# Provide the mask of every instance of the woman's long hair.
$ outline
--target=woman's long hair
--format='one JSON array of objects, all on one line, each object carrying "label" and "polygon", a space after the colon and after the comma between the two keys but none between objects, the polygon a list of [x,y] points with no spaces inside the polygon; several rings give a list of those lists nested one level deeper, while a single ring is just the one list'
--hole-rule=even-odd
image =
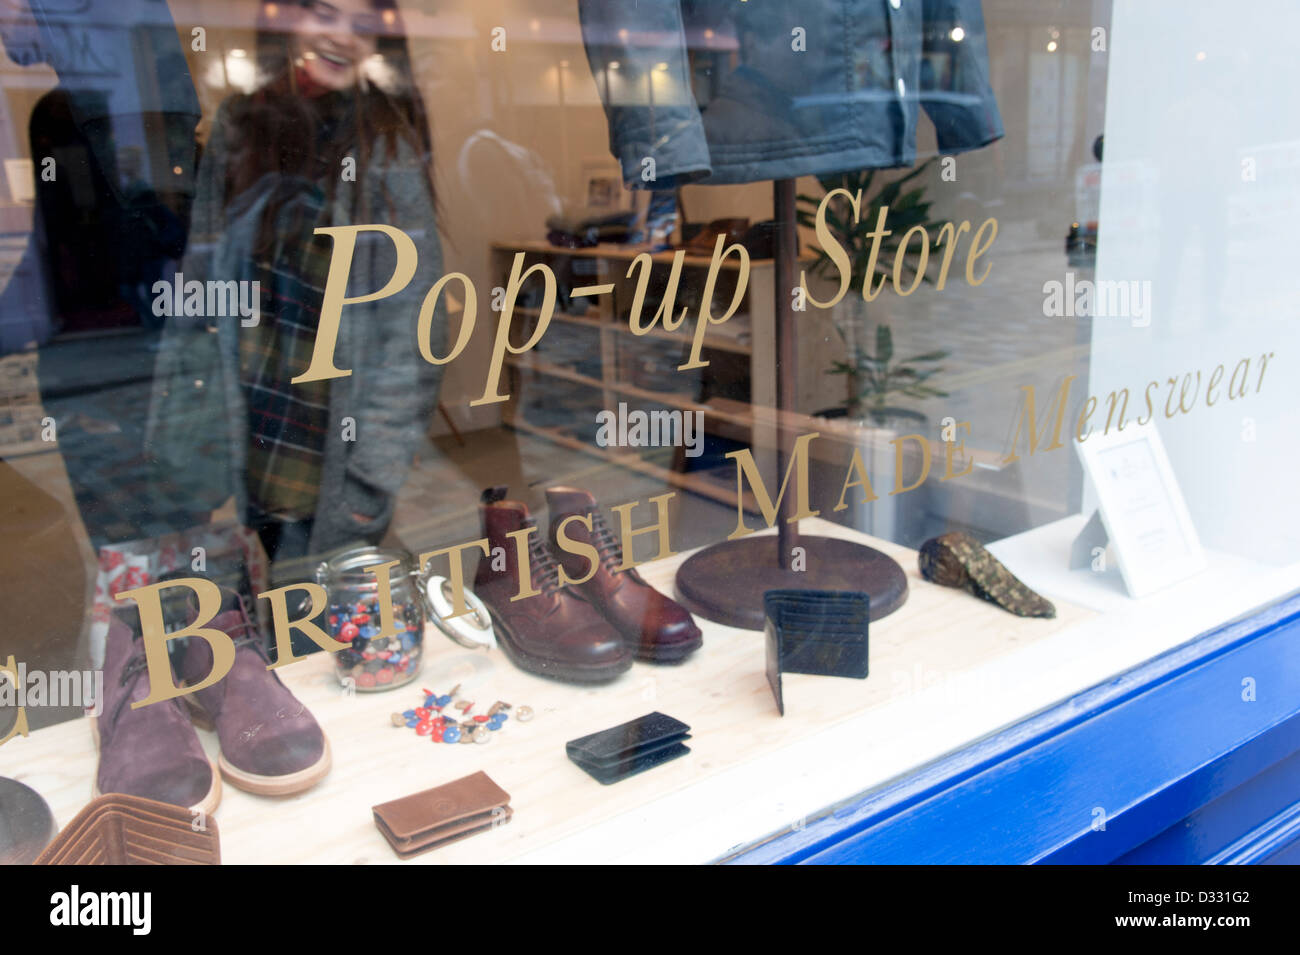
[{"label": "woman's long hair", "polygon": [[[375,79],[365,79],[365,63],[358,66],[363,78],[353,91],[309,97],[301,94],[291,52],[291,35],[277,20],[279,13],[275,4],[260,4],[257,27],[256,52],[258,87],[253,93],[232,99],[228,108],[229,126],[241,142],[232,144],[226,189],[228,201],[268,173],[325,181],[330,194],[341,179],[343,159],[355,159],[355,180],[361,183],[374,162],[392,161],[398,154],[399,138],[407,143],[418,158],[426,177],[431,203],[436,204],[432,141],[427,112],[415,81],[405,30],[394,0],[371,0],[371,7],[381,15],[383,30],[376,38],[376,53],[380,59]],[[391,210],[353,209],[352,214],[364,222],[375,212],[391,215]]]}]

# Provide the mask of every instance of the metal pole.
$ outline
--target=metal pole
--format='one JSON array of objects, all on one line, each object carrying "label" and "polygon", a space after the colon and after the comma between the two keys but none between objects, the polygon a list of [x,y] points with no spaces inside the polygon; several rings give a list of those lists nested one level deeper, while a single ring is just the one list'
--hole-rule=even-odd
[{"label": "metal pole", "polygon": [[[789,463],[789,433],[783,413],[795,411],[796,401],[797,342],[793,311],[792,290],[795,286],[797,238],[796,203],[796,180],[787,178],[774,181],[774,216],[776,233],[774,271],[775,342],[777,437],[777,484],[778,488]],[[779,566],[789,571],[793,551],[800,539],[797,523],[789,523],[795,504],[795,488],[788,488],[780,503],[777,517]]]}]

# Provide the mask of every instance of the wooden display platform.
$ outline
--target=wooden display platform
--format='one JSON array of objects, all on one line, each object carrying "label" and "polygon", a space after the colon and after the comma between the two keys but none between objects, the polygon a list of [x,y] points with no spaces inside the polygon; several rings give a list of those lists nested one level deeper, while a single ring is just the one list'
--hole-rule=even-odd
[{"label": "wooden display platform", "polygon": [[[920,580],[914,551],[811,518],[800,523],[804,532],[861,541],[896,558],[907,573],[911,597],[899,611],[870,626],[870,677],[865,681],[793,674],[784,676],[785,718],[779,716],[765,677],[764,635],[702,621],[705,647],[680,667],[659,667],[638,663],[616,682],[596,689],[551,682],[516,670],[500,652],[466,651],[429,630],[425,668],[415,683],[394,691],[345,696],[333,674],[330,658],[322,653],[280,671],[282,678],[319,719],[331,742],[335,767],[323,783],[304,794],[283,798],[251,796],[226,784],[218,812],[223,858],[228,863],[371,863],[398,862],[372,823],[371,805],[484,770],[512,796],[513,820],[501,827],[418,857],[409,863],[501,863],[558,844],[592,826],[683,791],[699,781],[781,749],[798,747],[834,725],[947,680],[1096,615],[1058,600],[1055,620],[1021,619],[959,591],[939,587]],[[96,757],[86,722],[77,720],[38,731],[0,747],[0,774],[23,781],[47,798],[61,827],[90,799]],[[664,711],[692,726],[689,755],[607,788],[594,781],[565,757],[564,742],[656,710]],[[497,700],[532,706],[537,716],[525,724],[512,718],[486,745],[436,745],[409,729],[392,727],[389,714],[418,705],[421,686],[444,693],[457,682],[481,712]],[[685,554],[638,568],[652,584],[668,591]],[[200,731],[205,748],[215,754],[215,734]],[[639,826],[646,844],[656,841],[656,832]]]}]

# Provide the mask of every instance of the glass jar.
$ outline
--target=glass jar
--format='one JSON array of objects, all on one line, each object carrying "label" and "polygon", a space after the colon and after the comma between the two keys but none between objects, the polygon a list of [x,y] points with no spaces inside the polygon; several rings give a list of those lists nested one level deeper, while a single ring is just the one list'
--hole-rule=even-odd
[{"label": "glass jar", "polygon": [[[420,580],[411,554],[403,550],[364,546],[346,551],[317,566],[316,579],[329,595],[325,628],[332,638],[350,647],[335,653],[336,672],[342,684],[360,691],[377,691],[403,686],[416,678],[422,662],[424,614]],[[396,561],[388,571],[388,584],[397,634],[379,637],[381,627],[380,582],[369,568]]]}]

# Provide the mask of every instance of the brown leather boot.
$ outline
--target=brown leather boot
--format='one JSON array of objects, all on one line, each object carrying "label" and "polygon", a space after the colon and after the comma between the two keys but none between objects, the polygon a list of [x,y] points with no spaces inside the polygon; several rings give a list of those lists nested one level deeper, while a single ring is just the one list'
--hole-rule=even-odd
[{"label": "brown leather boot", "polygon": [[554,553],[568,576],[577,580],[589,573],[588,557],[563,551],[555,544],[559,524],[572,515],[590,516],[592,523],[590,532],[582,522],[573,522],[566,528],[566,536],[573,541],[588,543],[600,554],[600,565],[591,579],[573,586],[595,606],[619,631],[638,660],[661,663],[677,663],[702,645],[702,635],[689,612],[674,601],[653,588],[634,569],[618,570],[622,559],[621,547],[589,492],[571,487],[553,487],[546,490],[550,521],[549,540]]},{"label": "brown leather boot", "polygon": [[[501,647],[514,664],[529,672],[572,682],[592,683],[610,681],[629,669],[633,663],[621,637],[591,604],[559,582],[558,565],[523,503],[505,500],[506,488],[497,487],[484,490],[480,507],[484,537],[489,541],[490,556],[480,557],[473,590],[489,608]],[[507,534],[525,528],[534,528],[528,538],[531,587],[541,593],[512,602],[520,588],[516,544]],[[493,553],[497,554],[499,570],[493,570]]]}]

